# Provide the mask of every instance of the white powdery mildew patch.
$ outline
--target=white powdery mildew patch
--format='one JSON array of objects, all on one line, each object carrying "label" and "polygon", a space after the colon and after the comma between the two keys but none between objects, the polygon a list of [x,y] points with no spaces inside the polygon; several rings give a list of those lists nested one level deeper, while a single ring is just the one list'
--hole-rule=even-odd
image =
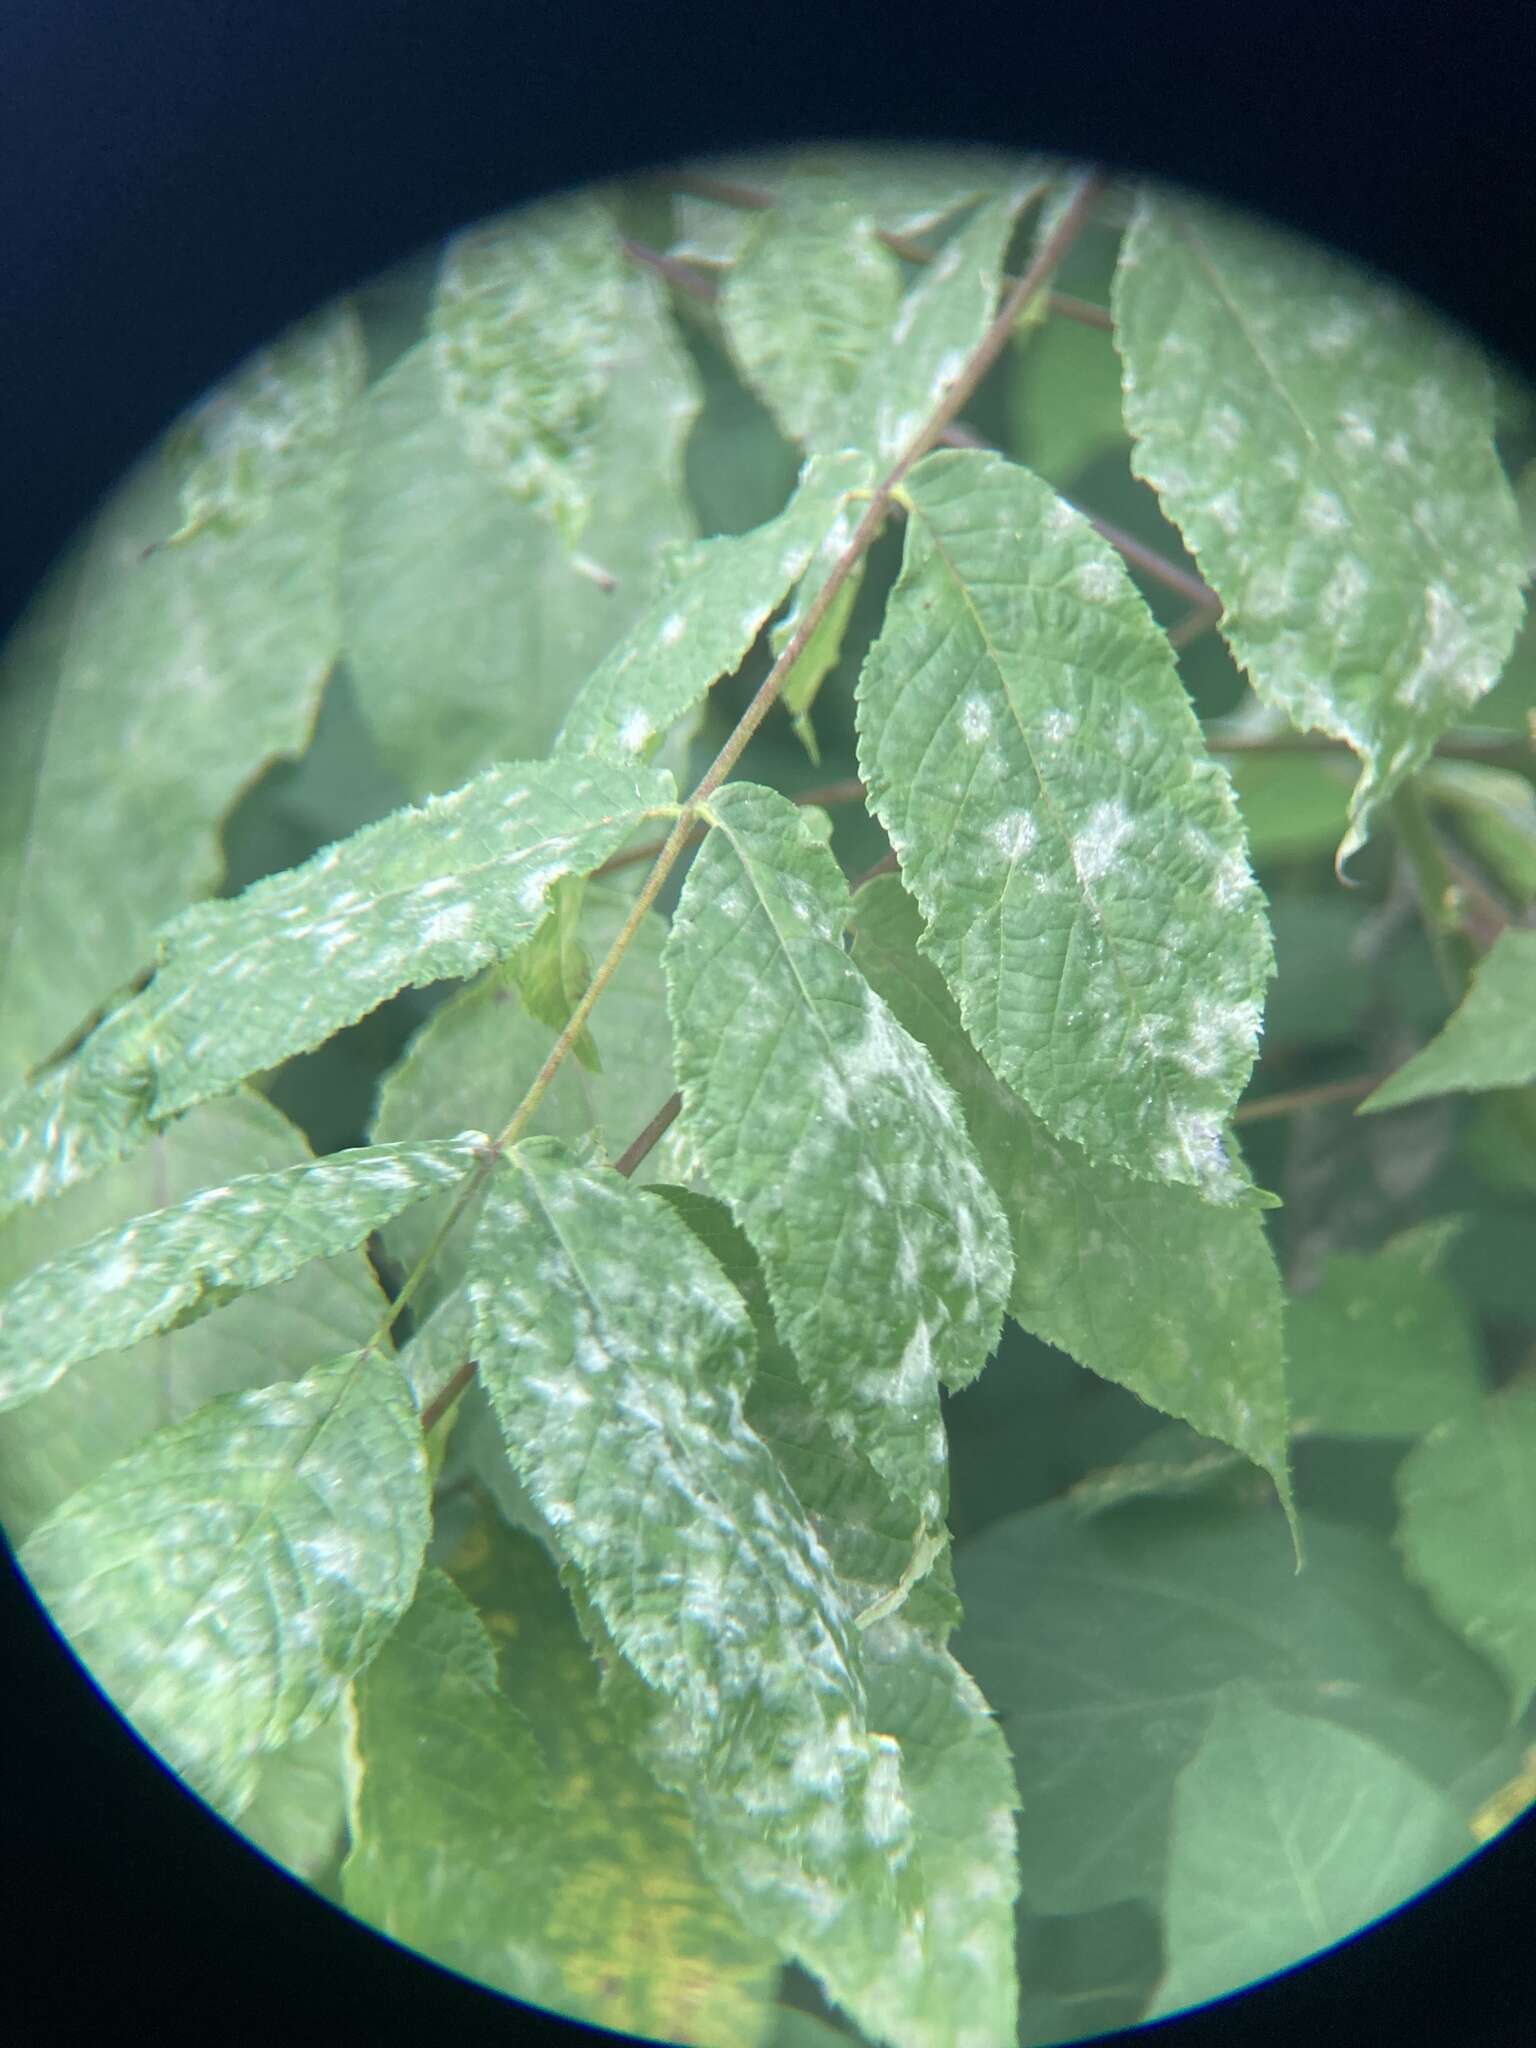
[{"label": "white powdery mildew patch", "polygon": [[1110,562],[1090,558],[1078,564],[1072,573],[1072,586],[1077,595],[1089,602],[1099,604],[1110,602],[1123,594],[1123,586],[1120,574]]},{"label": "white powdery mildew patch", "polygon": [[1377,428],[1373,421],[1358,408],[1344,408],[1337,415],[1336,443],[1346,451],[1369,452],[1375,448],[1377,440]]},{"label": "white powdery mildew patch", "polygon": [[1006,860],[1016,862],[1031,852],[1038,841],[1039,831],[1034,819],[1025,811],[1015,811],[1000,819],[991,829],[989,835]]},{"label": "white powdery mildew patch", "polygon": [[631,710],[621,721],[617,736],[617,743],[621,751],[630,755],[638,755],[652,737],[653,727],[649,718],[640,710]]},{"label": "white powdery mildew patch", "polygon": [[1040,721],[1039,730],[1043,740],[1054,746],[1068,744],[1075,736],[1078,729],[1078,720],[1076,714],[1060,709],[1053,709],[1045,714]]},{"label": "white powdery mildew patch", "polygon": [[1349,523],[1342,504],[1334,492],[1322,489],[1310,491],[1302,502],[1300,513],[1301,522],[1308,532],[1320,536],[1326,536],[1345,530]]},{"label": "white powdery mildew patch", "polygon": [[1243,417],[1233,405],[1223,403],[1212,408],[1203,415],[1202,424],[1203,439],[1218,453],[1227,454],[1236,449],[1243,436]]},{"label": "white powdery mildew patch", "polygon": [[1492,679],[1487,659],[1477,650],[1473,633],[1455,595],[1442,582],[1430,582],[1424,594],[1424,631],[1419,659],[1398,685],[1395,698],[1406,707],[1419,710],[1435,690],[1446,690],[1468,702],[1476,698]]},{"label": "white powdery mildew patch", "polygon": [[459,903],[433,912],[420,927],[418,936],[421,944],[455,943],[467,939],[473,932],[476,920],[473,906],[467,903]]},{"label": "white powdery mildew patch", "polygon": [[1095,805],[1082,829],[1071,835],[1070,842],[1072,860],[1079,880],[1085,884],[1099,880],[1117,865],[1121,849],[1133,831],[1133,822],[1123,803],[1116,799]]},{"label": "white powdery mildew patch", "polygon": [[1228,539],[1234,538],[1241,532],[1243,523],[1242,509],[1235,489],[1229,487],[1212,498],[1206,507],[1206,513]]},{"label": "white powdery mildew patch", "polygon": [[658,638],[661,645],[667,648],[675,646],[683,637],[687,629],[687,620],[681,612],[673,611],[664,618],[658,629]]},{"label": "white powdery mildew patch", "polygon": [[1343,355],[1364,332],[1365,318],[1359,307],[1343,297],[1336,297],[1331,301],[1321,317],[1313,321],[1305,331],[1307,345],[1316,354],[1330,360]]},{"label": "white powdery mildew patch", "polygon": [[992,730],[991,712],[985,701],[976,696],[966,700],[962,708],[960,723],[962,734],[967,741],[977,745],[987,739]]}]

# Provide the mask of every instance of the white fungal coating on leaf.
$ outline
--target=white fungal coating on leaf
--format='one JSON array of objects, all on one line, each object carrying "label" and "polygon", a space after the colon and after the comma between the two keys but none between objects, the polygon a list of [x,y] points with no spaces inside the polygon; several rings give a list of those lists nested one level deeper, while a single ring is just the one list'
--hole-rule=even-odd
[{"label": "white fungal coating on leaf", "polygon": [[[945,1460],[932,1449],[940,1382],[959,1386],[976,1374],[995,1340],[1007,1275],[1005,1228],[951,1097],[921,1046],[903,1030],[849,962],[839,939],[846,912],[845,886],[826,848],[810,836],[787,799],[751,785],[732,784],[710,800],[715,825],[689,873],[665,955],[685,1112],[712,1188],[726,1200],[760,1256],[777,1321],[821,1415],[848,1431],[890,1483],[936,1522],[942,1514]],[[797,1076],[792,1091],[774,1083],[780,1069]]]}]

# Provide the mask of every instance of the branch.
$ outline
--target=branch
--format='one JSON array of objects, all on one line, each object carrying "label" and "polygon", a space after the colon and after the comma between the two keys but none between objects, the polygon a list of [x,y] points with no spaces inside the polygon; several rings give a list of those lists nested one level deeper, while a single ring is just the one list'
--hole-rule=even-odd
[{"label": "branch", "polygon": [[[627,236],[622,245],[631,259],[652,268],[689,295],[711,303],[718,297],[718,283],[684,260],[663,254]],[[672,180],[678,189],[747,211],[768,211],[777,203],[772,194],[761,189],[708,178],[683,175]],[[1074,295],[1051,291],[1046,295],[1048,312],[1105,331],[1112,329],[1113,321],[1109,310]],[[902,259],[917,265],[927,265],[936,259],[933,252],[914,239],[890,231],[876,230],[877,240]]]},{"label": "branch", "polygon": [[1278,1093],[1240,1104],[1233,1113],[1234,1125],[1275,1118],[1335,1103],[1362,1099],[1380,1085],[1385,1076],[1372,1075]]}]

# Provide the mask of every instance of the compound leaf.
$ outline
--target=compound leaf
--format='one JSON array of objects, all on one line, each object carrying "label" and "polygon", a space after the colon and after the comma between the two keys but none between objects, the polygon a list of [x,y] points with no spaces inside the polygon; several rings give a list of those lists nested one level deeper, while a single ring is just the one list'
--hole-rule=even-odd
[{"label": "compound leaf", "polygon": [[140,1216],[34,1268],[0,1295],[0,1411],[39,1394],[81,1361],[131,1346],[154,1333],[184,1326],[249,1292],[287,1278],[307,1264],[354,1247],[401,1210],[459,1182],[472,1165],[483,1134],[471,1132],[449,1141],[367,1147],[201,1190],[182,1203]]},{"label": "compound leaf", "polygon": [[53,1621],[121,1712],[198,1794],[234,1820],[257,1791],[259,1758],[323,1726],[411,1600],[431,1520],[426,1464],[415,1406],[392,1356],[362,1351],[320,1366],[293,1383],[219,1398],[126,1454],[39,1525],[19,1551],[21,1564]]},{"label": "compound leaf", "polygon": [[325,1039],[401,989],[473,972],[529,941],[543,920],[551,889],[563,876],[589,872],[669,803],[670,776],[585,762],[557,761],[494,768],[450,796],[392,815],[295,868],[257,882],[234,900],[194,906],[161,933],[161,965],[147,990],[108,1018],[69,1061],[0,1104],[0,1208],[41,1200],[127,1153],[176,1114]]},{"label": "compound leaf", "polygon": [[1223,1146],[1222,1129],[1252,1067],[1272,948],[1228,779],[1206,753],[1169,646],[1112,550],[1038,478],[994,455],[955,450],[925,458],[902,485],[910,501],[903,569],[858,684],[860,769],[927,924],[926,946],[956,996],[967,1031],[994,1070],[1057,1136],[1147,1178],[1195,1186],[1212,1199],[1237,1200],[1250,1186]]},{"label": "compound leaf", "polygon": [[1474,971],[1469,991],[1441,1032],[1361,1104],[1359,1114],[1389,1109],[1446,1093],[1518,1087],[1536,1079],[1536,932],[1506,927]]},{"label": "compound leaf", "polygon": [[978,1167],[955,1102],[930,1062],[848,960],[840,940],[849,909],[844,880],[826,847],[788,799],[750,784],[730,784],[709,800],[713,827],[685,881],[665,956],[684,1117],[713,1189],[724,1197],[760,1256],[776,1317],[820,1412],[937,1526],[944,1512],[946,1458],[937,1387],[962,1385],[978,1372],[997,1337],[1010,1268],[1004,1220]]},{"label": "compound leaf", "polygon": [[1337,860],[1341,867],[1369,835],[1382,804],[1426,759],[1437,737],[1495,684],[1522,617],[1524,551],[1515,499],[1493,448],[1493,389],[1485,364],[1464,339],[1404,296],[1323,251],[1190,198],[1142,194],[1124,240],[1112,297],[1136,472],[1152,485],[1224,608],[1221,631],[1259,693],[1303,728],[1316,727],[1348,742],[1363,764]]}]

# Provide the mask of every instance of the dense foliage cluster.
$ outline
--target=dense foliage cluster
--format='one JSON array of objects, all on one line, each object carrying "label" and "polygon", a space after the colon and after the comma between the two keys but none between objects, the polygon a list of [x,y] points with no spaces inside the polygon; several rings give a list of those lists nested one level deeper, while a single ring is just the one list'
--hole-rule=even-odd
[{"label": "dense foliage cluster", "polygon": [[282,336],[190,414],[104,507],[9,643],[0,725],[0,1513],[40,1599],[120,1709],[196,1791],[283,1866],[396,1938],[503,1991],[618,2028],[722,2048],[809,2048],[835,2031],[902,2048],[1044,2043],[1202,2001],[1336,1941],[1457,1862],[1531,1795],[1536,1754],[1536,641],[1524,624],[1536,405],[1394,288],[1200,200],[981,154],[823,152],[674,172],[484,223]]}]

